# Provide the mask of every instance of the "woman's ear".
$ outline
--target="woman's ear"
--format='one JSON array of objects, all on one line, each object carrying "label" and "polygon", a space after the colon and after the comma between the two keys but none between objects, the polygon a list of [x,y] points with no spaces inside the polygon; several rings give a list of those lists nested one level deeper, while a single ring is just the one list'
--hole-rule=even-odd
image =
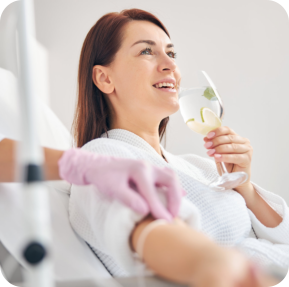
[{"label": "woman's ear", "polygon": [[106,67],[99,65],[95,65],[93,68],[92,78],[94,83],[103,93],[108,94],[112,93],[114,90],[114,86],[108,74],[108,67]]}]

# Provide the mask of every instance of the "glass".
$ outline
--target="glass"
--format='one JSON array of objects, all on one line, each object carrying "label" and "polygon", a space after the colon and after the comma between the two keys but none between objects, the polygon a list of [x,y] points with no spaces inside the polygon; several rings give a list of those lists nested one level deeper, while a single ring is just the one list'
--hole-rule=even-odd
[{"label": "glass", "polygon": [[[222,101],[215,86],[212,81],[206,73],[202,71],[209,84],[208,86],[185,89],[180,87],[179,90],[179,98],[180,110],[183,118],[188,127],[195,132],[206,136],[211,131],[221,126],[224,113],[224,109]],[[231,189],[236,187],[247,181],[248,177],[247,173],[243,172],[236,172],[228,173],[225,164],[221,161],[220,166],[222,175],[208,185],[215,189]]]}]

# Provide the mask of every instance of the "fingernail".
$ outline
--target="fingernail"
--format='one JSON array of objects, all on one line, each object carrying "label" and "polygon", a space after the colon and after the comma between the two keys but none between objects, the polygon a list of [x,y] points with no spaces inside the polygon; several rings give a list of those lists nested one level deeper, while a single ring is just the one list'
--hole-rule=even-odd
[{"label": "fingernail", "polygon": [[215,153],[215,149],[210,149],[207,153],[209,156]]},{"label": "fingernail", "polygon": [[204,147],[208,148],[212,146],[214,144],[212,142],[208,142],[204,144]]},{"label": "fingernail", "polygon": [[207,134],[207,138],[209,138],[209,139],[214,137],[215,136],[215,132],[210,132]]},{"label": "fingernail", "polygon": [[215,154],[214,157],[217,158],[221,158],[221,154]]}]

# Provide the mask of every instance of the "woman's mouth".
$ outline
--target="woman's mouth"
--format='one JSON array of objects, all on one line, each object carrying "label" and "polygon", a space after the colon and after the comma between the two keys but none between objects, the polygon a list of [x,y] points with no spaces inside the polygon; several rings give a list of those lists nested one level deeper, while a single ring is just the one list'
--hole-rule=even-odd
[{"label": "woman's mouth", "polygon": [[173,83],[169,83],[163,82],[165,83],[159,83],[152,86],[159,90],[166,92],[175,92],[177,91],[174,84]]}]

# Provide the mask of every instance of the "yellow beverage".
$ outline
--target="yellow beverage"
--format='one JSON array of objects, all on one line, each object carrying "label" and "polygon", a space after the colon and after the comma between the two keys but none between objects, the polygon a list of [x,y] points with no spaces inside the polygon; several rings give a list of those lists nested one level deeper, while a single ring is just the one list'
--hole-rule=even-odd
[{"label": "yellow beverage", "polygon": [[211,131],[221,126],[221,121],[217,115],[210,109],[205,107],[202,107],[200,111],[202,122],[197,121],[195,118],[188,119],[186,123],[189,128],[195,132],[201,134],[205,136]]},{"label": "yellow beverage", "polygon": [[219,117],[221,114],[221,109],[219,101],[211,87],[201,87],[197,88],[186,89],[182,91],[179,99],[180,107],[180,111],[184,120],[189,128],[197,133],[204,135],[217,128],[221,126],[221,121]]}]

